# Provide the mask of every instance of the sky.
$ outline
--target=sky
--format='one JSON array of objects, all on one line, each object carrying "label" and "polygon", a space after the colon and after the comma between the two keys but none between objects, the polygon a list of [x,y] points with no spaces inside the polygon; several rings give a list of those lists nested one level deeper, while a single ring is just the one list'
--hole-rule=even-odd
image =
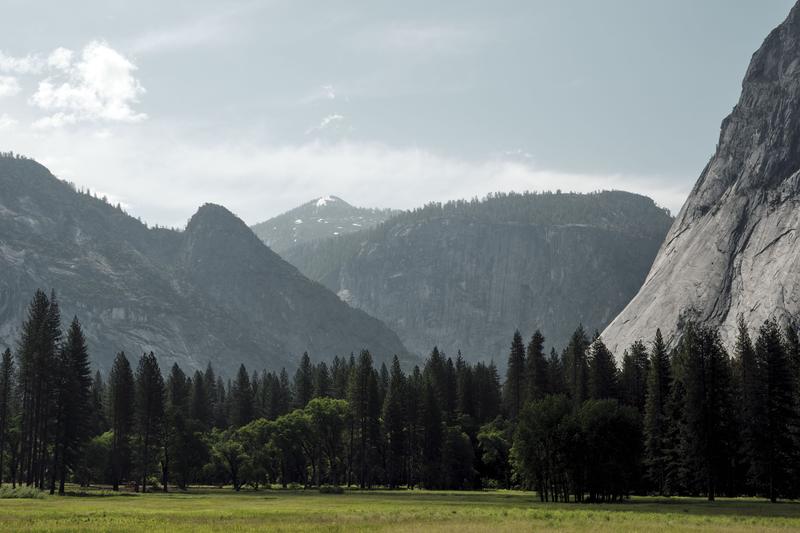
[{"label": "sky", "polygon": [[433,201],[479,197],[495,191],[556,190],[587,192],[615,188],[642,193],[676,214],[716,146],[721,121],[736,103],[748,61],[768,33],[788,15],[793,0],[649,0],[341,1],[80,1],[3,0],[0,35],[0,150],[25,154],[45,164],[56,176],[103,195],[149,223],[181,228],[202,203],[223,204],[251,225],[318,197],[332,194],[364,207],[412,208]]}]

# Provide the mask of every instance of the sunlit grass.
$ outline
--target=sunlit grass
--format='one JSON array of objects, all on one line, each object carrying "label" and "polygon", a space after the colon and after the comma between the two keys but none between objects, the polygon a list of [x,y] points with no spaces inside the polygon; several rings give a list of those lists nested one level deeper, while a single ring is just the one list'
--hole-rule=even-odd
[{"label": "sunlit grass", "polygon": [[487,531],[650,531],[661,529],[672,531],[781,531],[800,530],[800,505],[792,503],[777,504],[747,499],[723,500],[711,503],[698,499],[662,499],[635,498],[627,503],[610,505],[542,504],[532,494],[512,491],[479,492],[381,491],[368,492],[348,491],[343,494],[321,494],[317,491],[294,491],[266,490],[235,493],[228,490],[205,489],[181,493],[136,495],[125,497],[87,491],[80,497],[48,497],[37,500],[0,500],[0,531],[125,531],[230,532],[255,530],[286,531]]}]

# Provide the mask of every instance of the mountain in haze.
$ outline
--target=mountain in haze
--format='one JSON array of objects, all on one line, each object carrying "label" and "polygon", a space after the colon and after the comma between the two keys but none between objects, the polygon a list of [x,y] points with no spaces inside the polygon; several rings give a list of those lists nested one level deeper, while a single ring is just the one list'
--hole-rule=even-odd
[{"label": "mountain in haze", "polygon": [[538,327],[547,337],[548,345],[562,346],[581,321],[588,330],[604,328],[638,290],[673,219],[649,198],[624,192],[604,192],[593,194],[499,194],[480,200],[435,204],[395,216],[375,228],[345,236],[298,245],[283,252],[284,257],[306,275],[323,283],[348,303],[379,318],[400,335],[406,347],[419,354],[428,353],[434,345],[454,355],[459,348],[468,360],[505,359],[514,329],[530,334]]},{"label": "mountain in haze", "polygon": [[800,325],[800,247],[797,242],[800,231],[800,7],[796,4],[786,20],[771,33],[753,56],[743,82],[741,97],[730,115],[724,119],[716,152],[702,173],[675,221],[641,290],[603,334],[604,338],[618,353],[636,339],[651,339],[657,327],[673,342],[680,336],[682,317],[689,313],[702,323],[720,327],[723,341],[732,348],[740,314],[751,329],[759,327],[766,318],[774,317],[785,325]]},{"label": "mountain in haze", "polygon": [[55,289],[66,321],[76,314],[83,323],[94,362],[107,370],[116,352],[122,350],[134,357],[153,349],[165,369],[175,361],[186,369],[203,368],[210,360],[221,372],[231,375],[241,362],[251,369],[293,367],[304,350],[321,359],[369,348],[379,360],[408,354],[398,337],[381,322],[347,305],[323,286],[306,278],[261,242],[243,222],[223,207],[207,204],[200,208],[182,231],[148,227],[119,209],[87,194],[79,193],[35,161],[5,156],[0,158],[0,346],[14,347],[27,306],[36,288]]},{"label": "mountain in haze", "polygon": [[355,207],[335,196],[326,196],[311,201],[278,216],[252,226],[254,233],[272,249],[280,253],[296,245],[325,238],[345,235],[376,226],[399,212],[391,209],[375,209]]}]

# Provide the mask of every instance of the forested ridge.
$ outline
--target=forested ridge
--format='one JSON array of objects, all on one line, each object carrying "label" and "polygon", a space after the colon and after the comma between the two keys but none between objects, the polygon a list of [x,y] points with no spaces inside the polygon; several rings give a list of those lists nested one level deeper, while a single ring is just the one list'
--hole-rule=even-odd
[{"label": "forested ridge", "polygon": [[183,489],[199,484],[230,485],[235,490],[275,486],[389,488],[463,489],[509,487],[535,490],[543,501],[615,502],[634,494],[729,496],[758,495],[773,500],[796,497],[799,489],[800,343],[795,329],[781,330],[775,321],[766,321],[752,339],[743,322],[731,354],[726,351],[716,330],[687,320],[678,346],[669,352],[658,330],[648,342],[637,341],[622,354],[620,368],[598,334],[591,337],[579,326],[564,350],[545,353],[545,337],[537,330],[526,343],[519,331],[513,334],[504,380],[493,363],[466,363],[459,353],[453,358],[434,348],[424,364],[405,372],[396,356],[390,365],[375,366],[369,351],[314,364],[306,353],[295,372],[249,372],[242,364],[233,380],[224,380],[211,366],[187,376],[176,363],[164,374],[152,352],[133,359],[119,352],[107,377],[92,371],[81,324],[75,317],[64,330],[56,297],[38,290],[31,301],[15,353],[6,349],[0,361],[0,482],[66,493],[67,483],[108,485],[137,491]]}]

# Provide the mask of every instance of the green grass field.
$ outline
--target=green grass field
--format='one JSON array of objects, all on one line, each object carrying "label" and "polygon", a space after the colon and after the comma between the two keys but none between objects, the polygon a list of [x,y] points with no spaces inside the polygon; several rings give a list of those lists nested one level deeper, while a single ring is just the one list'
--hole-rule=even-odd
[{"label": "green grass field", "polygon": [[198,532],[211,531],[230,532],[260,530],[281,531],[454,531],[465,533],[479,531],[638,531],[779,531],[800,530],[800,504],[788,503],[770,504],[762,501],[739,499],[708,503],[699,499],[660,499],[636,498],[627,503],[611,505],[542,504],[530,493],[499,491],[495,492],[351,491],[338,495],[307,491],[266,490],[236,494],[226,490],[201,490],[185,493],[134,495],[108,495],[104,493],[35,499],[0,499],[0,531],[31,532],[60,531],[127,531],[145,533],[155,531]]}]

